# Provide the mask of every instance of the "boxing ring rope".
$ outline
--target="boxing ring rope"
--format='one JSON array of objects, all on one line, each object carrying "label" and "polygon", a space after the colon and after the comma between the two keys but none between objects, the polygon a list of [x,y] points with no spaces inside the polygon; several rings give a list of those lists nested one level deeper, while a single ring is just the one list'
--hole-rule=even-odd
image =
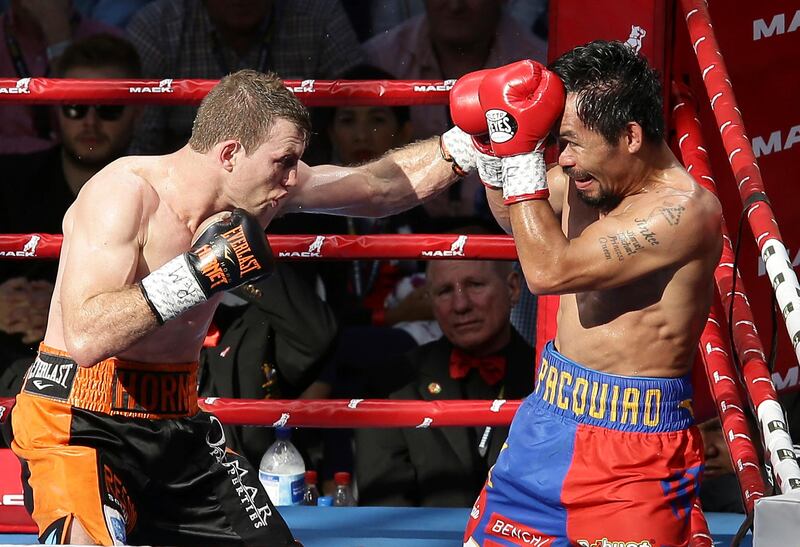
[{"label": "boxing ring rope", "polygon": [[[391,235],[356,236],[342,235],[268,235],[267,239],[277,260],[336,260],[381,259],[415,260],[460,259],[517,260],[517,255],[513,237],[503,235],[480,235],[395,234]],[[63,237],[58,234],[0,234],[0,259],[58,259]]]},{"label": "boxing ring rope", "polygon": [[796,357],[800,360],[800,287],[786,248],[782,240],[774,214],[765,194],[760,172],[750,143],[744,132],[744,126],[724,61],[714,34],[707,8],[703,0],[680,0],[712,110],[737,184],[744,208],[748,209],[747,217],[770,279],[790,337],[794,348]]},{"label": "boxing ring rope", "polygon": [[[721,259],[715,271],[715,278],[723,309],[733,308],[733,341],[742,365],[742,372],[754,407],[762,422],[759,428],[781,491],[786,492],[800,487],[800,469],[795,458],[791,439],[765,359],[764,353],[747,298],[744,281],[733,267],[735,258],[730,238],[723,222],[722,229],[724,241]],[[720,332],[712,334],[718,339],[713,343],[701,343],[711,386],[737,472],[742,472],[744,466],[754,465],[758,470],[758,459],[748,461],[740,451],[741,443],[734,442],[749,431],[743,413],[738,391],[718,397],[716,390],[722,389],[721,383],[728,379],[733,385],[738,375],[726,358],[726,369],[718,369],[719,354],[714,351],[724,352],[728,346]],[[701,130],[693,98],[686,87],[673,84],[673,95],[676,104],[673,109],[673,119],[684,164],[701,186],[716,194],[716,187],[712,175],[707,151],[703,146]],[[719,325],[727,315],[716,305],[708,319],[717,321],[715,331],[720,331]],[[747,501],[746,482],[741,483]],[[763,493],[763,484],[759,473],[758,478],[761,485],[759,491]],[[734,274],[737,289],[734,294]],[[748,510],[752,507],[753,499],[748,505]]]},{"label": "boxing ring rope", "polygon": [[[366,399],[285,400],[279,399],[242,399],[211,397],[197,398],[200,407],[216,416],[226,425],[320,428],[381,428],[398,427],[417,428],[440,427],[508,426],[522,401],[516,400],[463,400],[429,401]],[[13,408],[15,401],[14,397],[0,398],[0,407],[7,412]]]},{"label": "boxing ring rope", "polygon": [[738,479],[744,505],[748,514],[753,512],[755,501],[764,496],[766,492],[758,456],[750,435],[748,424],[739,390],[738,376],[730,360],[729,348],[722,325],[724,325],[724,311],[718,302],[714,301],[701,338],[702,354],[710,387],[722,425],[725,441],[728,446],[734,470]]},{"label": "boxing ring rope", "polygon": [[[20,79],[0,78],[0,102],[12,102],[16,104],[37,104],[83,102],[89,101],[108,104],[156,104],[165,105],[198,104],[218,81],[209,79],[174,79],[152,80],[130,79],[96,79],[24,78]],[[311,107],[334,106],[345,104],[369,106],[422,105],[446,105],[449,101],[449,91],[456,80],[284,80],[285,85],[306,105]]]}]

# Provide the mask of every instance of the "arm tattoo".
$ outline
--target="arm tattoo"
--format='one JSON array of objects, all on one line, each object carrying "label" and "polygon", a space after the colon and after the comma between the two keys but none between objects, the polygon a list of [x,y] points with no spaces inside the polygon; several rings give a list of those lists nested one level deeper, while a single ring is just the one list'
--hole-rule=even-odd
[{"label": "arm tattoo", "polygon": [[651,217],[657,214],[661,214],[671,226],[676,226],[680,221],[684,211],[685,211],[685,207],[680,205],[671,205],[665,204],[665,206],[656,208],[651,214]]},{"label": "arm tattoo", "polygon": [[648,243],[652,246],[655,246],[659,244],[655,234],[649,227],[647,223],[647,219],[638,218],[634,218],[638,230],[640,234],[645,240]]},{"label": "arm tattoo", "polygon": [[611,260],[615,257],[617,261],[622,261],[627,257],[634,255],[644,247],[637,238],[636,234],[631,230],[626,230],[613,235],[609,234],[608,236],[599,238],[600,245],[606,260]]}]

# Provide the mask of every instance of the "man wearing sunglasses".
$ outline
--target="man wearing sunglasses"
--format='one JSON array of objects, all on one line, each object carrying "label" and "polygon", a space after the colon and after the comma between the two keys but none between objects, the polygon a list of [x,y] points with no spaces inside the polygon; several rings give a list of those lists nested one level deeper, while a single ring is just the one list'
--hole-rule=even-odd
[{"label": "man wearing sunglasses", "polygon": [[[4,233],[60,233],[62,218],[86,181],[102,168],[125,153],[132,138],[133,127],[138,115],[138,107],[118,105],[61,105],[55,107],[60,144],[46,151],[0,156],[0,168],[4,174],[4,182],[0,187],[0,231]],[[18,367],[9,367],[0,381],[0,393],[18,390],[25,361],[33,357],[32,347],[42,339],[47,317],[47,309],[56,275],[57,264],[49,261],[1,261],[0,266],[0,301],[9,303],[0,307],[0,355],[5,363],[20,359]],[[122,38],[107,34],[96,34],[73,43],[62,55],[53,76],[67,78],[139,78],[140,74],[138,55],[135,49]]]}]

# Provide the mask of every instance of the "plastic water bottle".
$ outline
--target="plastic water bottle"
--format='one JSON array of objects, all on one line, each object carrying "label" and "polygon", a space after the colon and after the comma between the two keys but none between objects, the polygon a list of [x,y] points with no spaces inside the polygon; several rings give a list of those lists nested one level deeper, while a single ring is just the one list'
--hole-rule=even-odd
[{"label": "plastic water bottle", "polygon": [[276,428],[276,440],[267,450],[261,460],[259,468],[259,477],[270,499],[275,506],[298,505],[303,501],[305,466],[302,457],[290,440],[290,428]]},{"label": "plastic water bottle", "polygon": [[355,500],[350,486],[351,480],[351,475],[347,472],[337,472],[334,476],[334,480],[336,484],[336,489],[333,496],[333,506],[355,506]]},{"label": "plastic water bottle", "polygon": [[317,506],[322,506],[329,507],[333,505],[333,498],[330,496],[320,496],[317,501]]},{"label": "plastic water bottle", "polygon": [[305,493],[302,501],[302,505],[311,506],[316,506],[319,496],[319,492],[316,485],[317,479],[317,471],[310,470],[305,472]]}]

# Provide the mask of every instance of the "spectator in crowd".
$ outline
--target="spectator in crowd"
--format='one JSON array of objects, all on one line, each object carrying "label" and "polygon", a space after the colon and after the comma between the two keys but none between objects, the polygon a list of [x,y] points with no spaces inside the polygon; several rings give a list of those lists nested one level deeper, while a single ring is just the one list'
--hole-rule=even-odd
[{"label": "spectator in crowd", "polygon": [[[470,0],[455,3],[448,0],[426,0],[425,13],[410,19],[391,31],[375,36],[364,44],[364,50],[370,62],[402,79],[428,79],[437,80],[456,79],[469,72],[484,68],[496,67],[525,58],[546,62],[546,43],[521,26],[502,10],[502,3],[495,0]],[[487,213],[482,188],[477,176],[470,176],[438,197],[425,203],[424,208],[432,217],[470,216]],[[443,132],[452,125],[446,106],[415,106],[410,110],[415,139],[424,138]]]},{"label": "spectator in crowd", "polygon": [[[215,79],[244,68],[275,72],[285,79],[305,79],[310,89],[314,84],[310,79],[324,79],[361,62],[363,55],[355,34],[338,0],[255,0],[245,3],[222,0],[155,0],[135,15],[126,29],[142,58],[145,76],[158,79],[171,78],[204,78]],[[136,153],[163,153],[172,151],[186,144],[197,107],[191,106],[148,107],[136,134],[133,148]]]},{"label": "spectator in crowd", "polygon": [[344,5],[358,34],[359,38],[362,42],[373,36],[384,32],[400,24],[410,17],[419,14],[424,10],[424,0],[396,0],[389,2],[377,2],[369,0],[349,0]]},{"label": "spectator in crowd", "polygon": [[[9,6],[0,16],[0,41],[5,47],[0,47],[0,77],[18,78],[17,88],[26,88],[26,78],[53,76],[52,65],[72,41],[101,32],[120,32],[112,27],[82,16],[73,8],[70,0],[11,0]],[[3,103],[0,107],[0,154],[37,152],[50,148],[59,141],[52,112],[47,106]]]},{"label": "spectator in crowd", "polygon": [[[413,128],[410,122],[409,106],[371,106],[343,105],[333,108],[325,109],[322,122],[333,147],[332,163],[344,165],[356,165],[379,157],[392,148],[404,145],[410,142]],[[338,80],[392,80],[396,79],[392,74],[374,66],[362,64],[353,67],[336,76]]]},{"label": "spectator in crowd", "polygon": [[[66,104],[55,107],[60,144],[48,150],[26,154],[0,155],[0,168],[4,174],[4,182],[0,187],[0,233],[61,233],[62,218],[84,184],[103,167],[124,154],[130,142],[139,110],[136,106],[112,105],[78,105]],[[35,354],[35,345],[42,339],[57,266],[55,261],[27,261],[0,261],[0,320],[0,336],[5,362]],[[74,42],[64,51],[55,68],[54,76],[66,78],[139,78],[141,73],[137,52],[125,39],[111,34],[95,34]],[[11,390],[20,387],[13,382],[22,381],[18,374],[9,369],[13,377]]]},{"label": "spectator in crowd", "polygon": [[[434,313],[445,336],[406,353],[400,367],[412,380],[389,398],[429,401],[452,399],[520,399],[532,391],[534,350],[515,332],[509,321],[510,309],[518,299],[521,279],[508,262],[454,260],[430,262],[428,266],[428,294],[432,301]],[[356,478],[361,505],[434,506],[471,506],[484,481],[488,470],[495,461],[507,434],[507,427],[464,427],[460,428],[360,429],[356,435]]]},{"label": "spectator in crowd", "polygon": [[133,15],[152,0],[73,0],[75,7],[82,15],[123,29]]},{"label": "spectator in crowd", "polygon": [[[415,16],[388,32],[374,36],[363,45],[368,61],[401,79],[431,79],[435,80],[456,79],[471,71],[499,66],[521,59],[527,58],[546,62],[546,43],[522,27],[511,17],[503,12],[501,3],[494,0],[471,0],[455,3],[444,0],[426,0],[425,13]],[[425,138],[442,132],[452,125],[446,107],[425,106],[411,108],[411,119],[414,129],[413,138]]]},{"label": "spectator in crowd", "polygon": [[[378,158],[389,150],[409,143],[412,130],[408,106],[363,106],[343,105],[338,107],[317,109],[315,122],[323,142],[320,147],[330,149],[330,164],[352,166]],[[385,300],[403,276],[416,271],[417,262],[400,264],[396,261],[362,260],[336,265],[343,268],[340,281],[346,288],[329,295],[328,301],[335,307],[344,324],[367,325],[391,325],[406,318],[393,312],[382,313]],[[390,233],[408,233],[416,230],[415,222],[419,215],[408,212],[377,219],[347,217],[343,231],[351,235]],[[335,79],[348,80],[394,80],[394,76],[374,66],[360,64],[338,75]]]},{"label": "spectator in crowd", "polygon": [[731,455],[724,437],[720,420],[716,417],[698,425],[701,434],[703,439],[705,464],[700,491],[700,500],[704,511],[711,512],[727,512],[744,513],[741,490],[738,480],[733,467]]},{"label": "spectator in crowd", "polygon": [[506,11],[525,28],[529,29],[533,34],[546,41],[548,37],[548,4],[547,0],[507,0],[505,7]]},{"label": "spectator in crowd", "polygon": [[[332,310],[286,263],[280,262],[271,277],[247,284],[231,293],[226,293],[213,321],[221,334],[213,346],[204,348],[200,362],[200,393],[205,396],[258,399],[298,399],[317,376],[337,333],[337,324]],[[272,430],[237,426],[224,426],[228,446],[248,459],[257,469],[262,456],[273,441]],[[315,437],[303,429],[292,439],[309,462],[309,446]]]}]

